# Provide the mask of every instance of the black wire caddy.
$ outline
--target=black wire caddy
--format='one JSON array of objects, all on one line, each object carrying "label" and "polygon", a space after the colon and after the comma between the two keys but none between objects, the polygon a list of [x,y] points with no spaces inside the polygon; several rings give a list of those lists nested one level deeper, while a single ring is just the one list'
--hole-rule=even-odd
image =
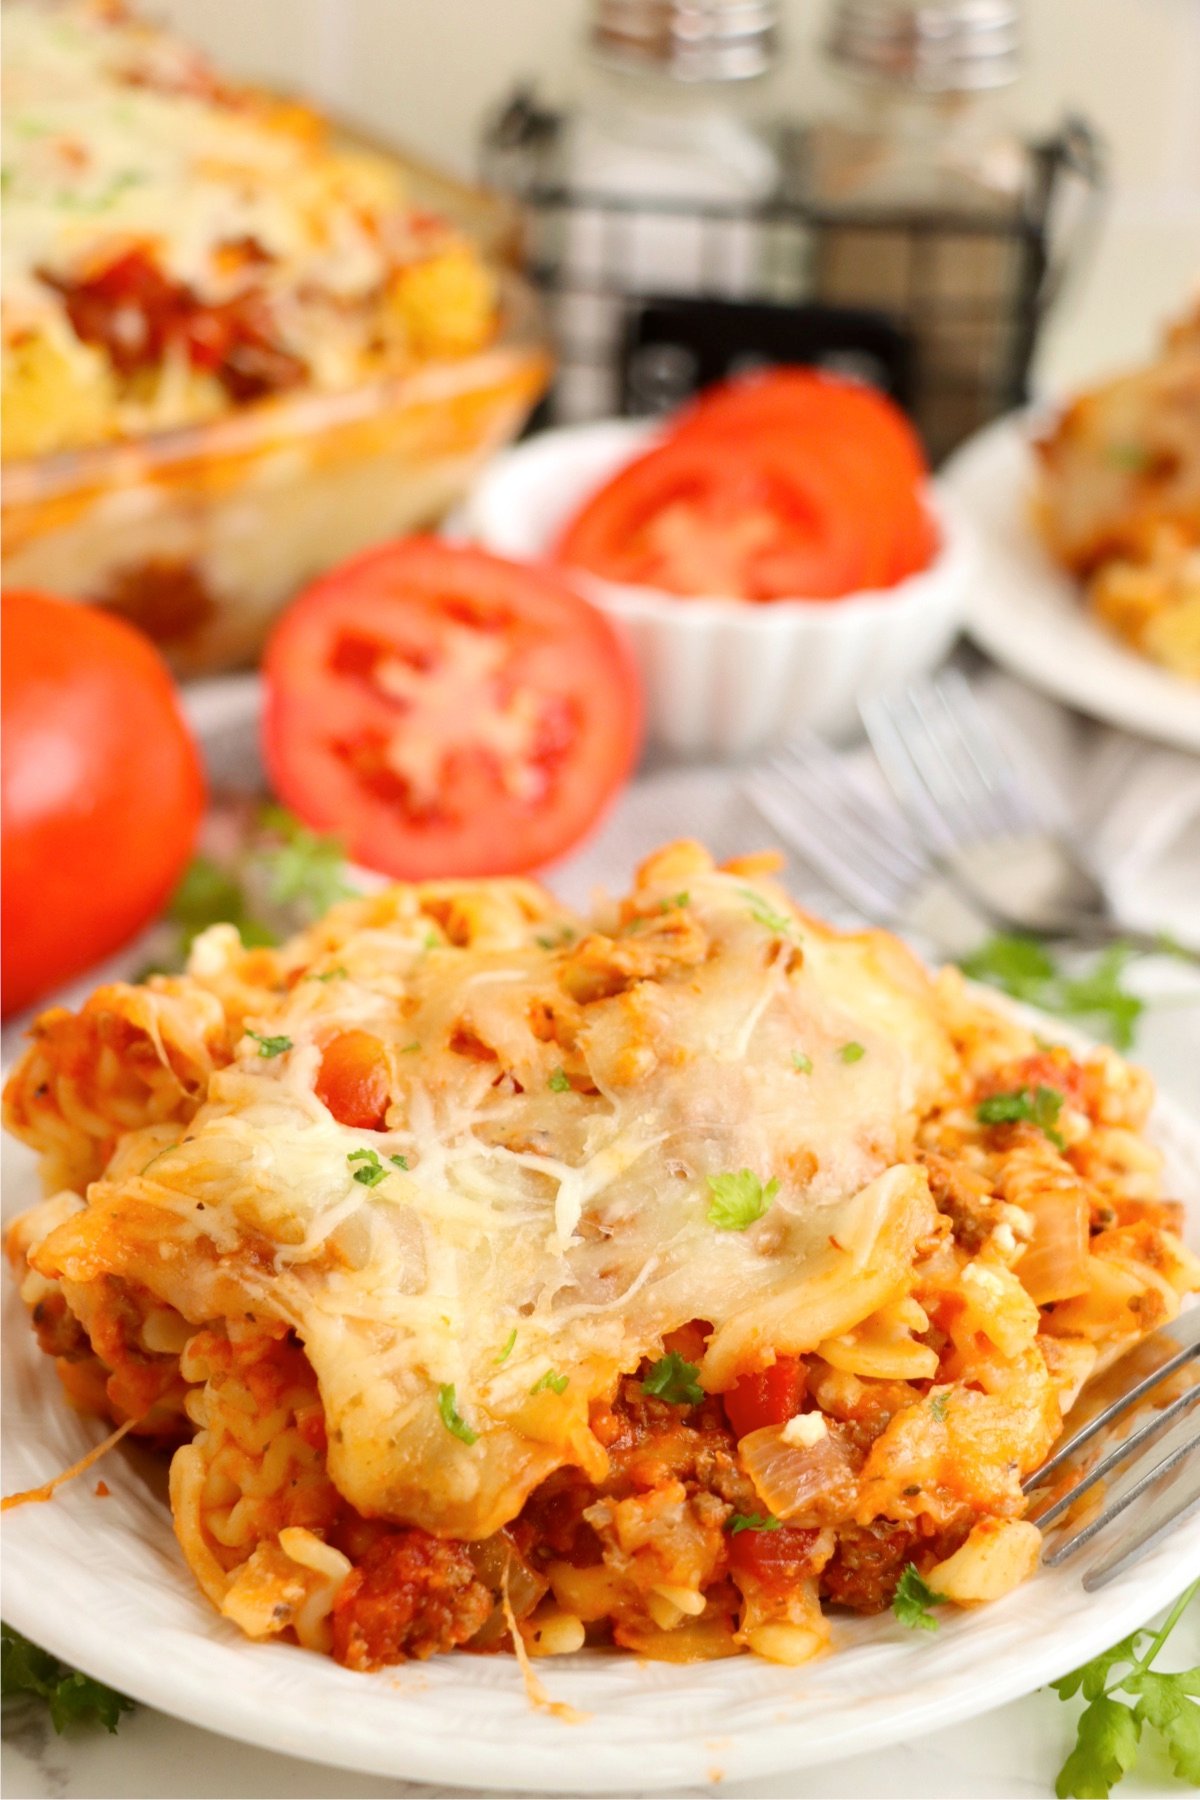
[{"label": "black wire caddy", "polygon": [[[1024,173],[1011,203],[984,211],[948,205],[837,205],[813,192],[811,131],[781,124],[768,130],[779,174],[770,194],[748,204],[589,189],[569,180],[563,150],[568,114],[543,107],[530,90],[520,88],[488,122],[482,144],[482,177],[519,200],[524,212],[526,265],[544,295],[558,355],[558,375],[539,422],[664,414],[711,380],[767,362],[800,362],[852,373],[885,388],[912,415],[935,462],[989,421],[1029,400],[1031,369],[1043,325],[1067,278],[1086,257],[1108,186],[1104,144],[1086,120],[1069,116],[1051,135],[1023,143]],[[654,277],[673,249],[679,252],[667,283]]]}]

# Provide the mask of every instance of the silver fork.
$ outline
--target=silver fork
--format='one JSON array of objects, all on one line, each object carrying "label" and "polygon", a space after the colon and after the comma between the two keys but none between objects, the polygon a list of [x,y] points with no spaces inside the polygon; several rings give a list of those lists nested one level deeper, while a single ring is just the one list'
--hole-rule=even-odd
[{"label": "silver fork", "polygon": [[981,710],[961,672],[950,670],[933,680],[912,685],[897,696],[882,696],[863,704],[861,712],[875,755],[913,829],[931,846],[935,863],[963,895],[1006,930],[1065,937],[1086,945],[1120,941],[1147,951],[1162,950],[1161,939],[1118,922],[1105,888],[1078,845],[1054,819],[1047,803],[1036,801],[1010,755]]},{"label": "silver fork", "polygon": [[[1044,1564],[1055,1567],[1080,1550],[1144,1496],[1159,1488],[1082,1580],[1086,1591],[1100,1589],[1163,1539],[1174,1527],[1200,1508],[1200,1379],[1112,1447],[1065,1492],[1039,1511],[1035,1502],[1029,1516],[1043,1530],[1061,1517],[1080,1497],[1115,1470],[1133,1464],[1114,1485],[1102,1510],[1043,1555]],[[1032,1493],[1104,1431],[1110,1428],[1165,1380],[1200,1357],[1200,1307],[1195,1307],[1143,1339],[1140,1350],[1163,1354],[1164,1360],[1068,1437],[1051,1457],[1024,1482],[1025,1492]]]},{"label": "silver fork", "polygon": [[786,842],[865,918],[873,922],[889,921],[930,938],[943,953],[955,955],[974,949],[997,920],[987,909],[964,899],[946,872],[937,868],[926,842],[913,830],[885,787],[876,787],[812,732],[800,732],[783,748],[755,766],[744,779],[743,792]]}]

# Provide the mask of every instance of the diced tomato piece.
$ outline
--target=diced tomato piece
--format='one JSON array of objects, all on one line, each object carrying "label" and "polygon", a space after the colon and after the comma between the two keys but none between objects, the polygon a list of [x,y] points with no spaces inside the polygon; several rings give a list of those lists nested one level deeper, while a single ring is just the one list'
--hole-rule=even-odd
[{"label": "diced tomato piece", "polygon": [[764,1586],[786,1592],[813,1573],[812,1552],[820,1533],[818,1529],[783,1526],[773,1530],[743,1530],[730,1538],[730,1562],[735,1575],[748,1575]]},{"label": "diced tomato piece", "polygon": [[785,1422],[800,1410],[806,1387],[806,1369],[797,1356],[778,1356],[775,1363],[763,1370],[740,1377],[734,1387],[722,1396],[727,1416],[738,1439],[761,1427]]},{"label": "diced tomato piece", "polygon": [[334,1037],[324,1049],[315,1088],[317,1095],[340,1123],[357,1129],[383,1129],[389,1094],[389,1078],[386,1054],[383,1044],[371,1034],[360,1030],[352,1030]]}]

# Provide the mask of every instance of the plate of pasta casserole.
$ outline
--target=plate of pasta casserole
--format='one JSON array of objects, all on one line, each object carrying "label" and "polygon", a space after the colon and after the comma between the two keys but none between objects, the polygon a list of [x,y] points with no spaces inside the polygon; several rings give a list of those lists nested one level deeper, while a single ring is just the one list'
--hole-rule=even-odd
[{"label": "plate of pasta casserole", "polygon": [[1070,398],[1061,408],[1013,416],[988,427],[950,459],[942,478],[977,530],[982,567],[969,604],[968,630],[991,656],[1033,684],[1102,720],[1181,747],[1200,749],[1200,317],[1195,311],[1171,329],[1153,360]]},{"label": "plate of pasta casserole", "polygon": [[[347,900],[279,949],[245,948],[229,925],[197,938],[186,974],[102,985],[79,1009],[49,1008],[8,1080],[6,1325],[7,1488],[37,1489],[117,1427],[125,1444],[53,1495],[9,1514],[6,1612],[15,1627],[138,1698],[226,1734],[345,1767],[503,1789],[670,1787],[797,1766],[911,1737],[1032,1690],[1129,1630],[1200,1571],[1200,1522],[1193,1520],[1100,1595],[1084,1597],[1074,1565],[1045,1569],[1019,1484],[1047,1455],[1075,1398],[1196,1292],[1200,1133],[1119,1056],[1005,1007],[948,970],[934,976],[885,931],[839,932],[795,905],[763,856],[723,860],[686,841],[643,860],[627,893],[576,910],[530,880],[430,881]],[[909,1630],[928,1591],[940,1599],[937,1631]]]}]

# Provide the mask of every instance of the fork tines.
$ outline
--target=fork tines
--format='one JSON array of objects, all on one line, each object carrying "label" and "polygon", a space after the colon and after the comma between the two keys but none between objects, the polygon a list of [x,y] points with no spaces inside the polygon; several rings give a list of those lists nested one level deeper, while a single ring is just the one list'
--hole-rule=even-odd
[{"label": "fork tines", "polygon": [[[1061,1517],[1084,1494],[1119,1467],[1134,1463],[1116,1484],[1099,1512],[1044,1555],[1045,1564],[1055,1566],[1077,1552],[1136,1502],[1171,1478],[1169,1486],[1142,1508],[1128,1530],[1086,1577],[1083,1585],[1090,1591],[1113,1578],[1200,1506],[1200,1385],[1199,1381],[1145,1419],[1048,1506],[1030,1517],[1042,1529]],[[1033,1492],[1100,1433],[1114,1424],[1164,1381],[1200,1356],[1200,1309],[1196,1307],[1151,1335],[1143,1345],[1167,1349],[1165,1360],[1074,1433],[1023,1485]]]}]

